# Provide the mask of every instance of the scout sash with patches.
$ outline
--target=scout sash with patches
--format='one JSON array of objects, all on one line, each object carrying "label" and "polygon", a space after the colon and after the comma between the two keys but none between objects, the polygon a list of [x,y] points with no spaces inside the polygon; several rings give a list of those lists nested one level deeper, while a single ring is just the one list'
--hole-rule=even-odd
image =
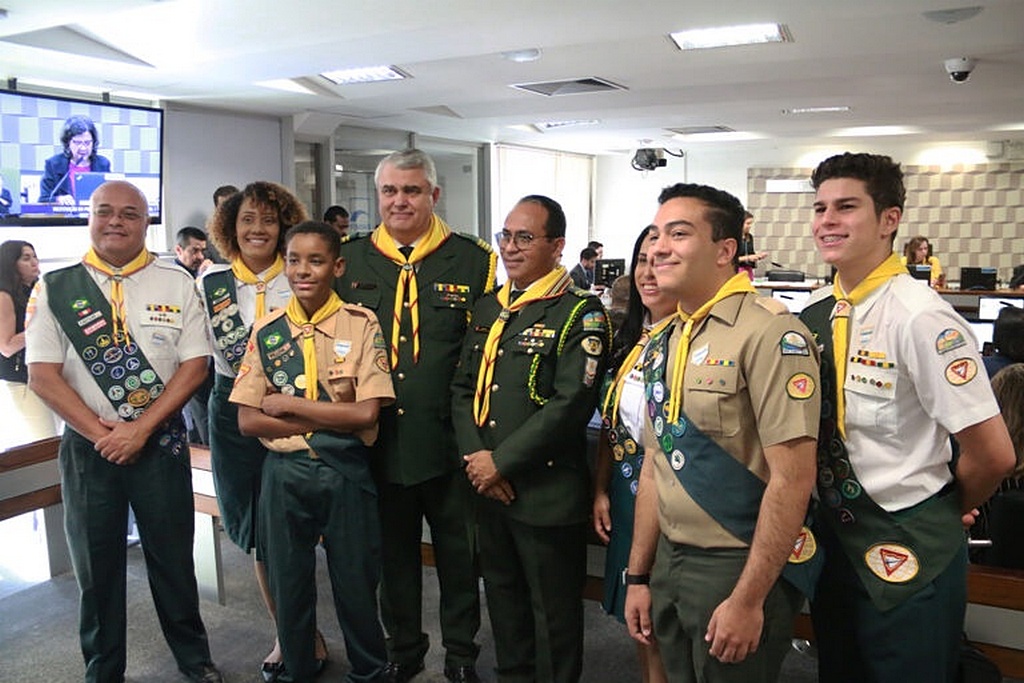
[{"label": "scout sash with patches", "polygon": [[[644,380],[648,411],[660,448],[680,483],[691,499],[732,535],[748,544],[752,543],[765,486],[764,482],[695,425],[682,410],[682,399],[678,400],[679,416],[675,423],[668,424],[669,387],[665,377],[671,331],[671,327],[650,341],[650,350],[644,362]],[[814,594],[814,589],[824,561],[823,554],[809,528],[805,525],[798,535],[781,576],[811,599]]]},{"label": "scout sash with patches", "polygon": [[[75,351],[121,419],[133,422],[163,393],[165,385],[137,344],[127,340],[127,328],[113,332],[113,308],[82,263],[43,275],[49,291],[50,308]],[[187,433],[179,411],[151,436],[149,443],[174,456],[188,455]],[[162,316],[182,315],[174,306],[150,305],[146,313],[157,320]]]},{"label": "scout sash with patches", "polygon": [[236,375],[244,355],[249,331],[244,323],[241,316],[234,274],[230,269],[210,274],[203,278],[202,283],[204,302],[210,319],[215,349],[228,363]]},{"label": "scout sash with patches", "polygon": [[820,501],[817,516],[832,528],[876,607],[883,611],[891,609],[933,581],[961,549],[965,540],[958,497],[949,488],[908,509],[891,513],[874,502],[857,479],[838,428],[834,406],[837,393],[845,390],[837,378],[833,354],[831,317],[837,300],[831,296],[805,309],[800,316],[814,335],[821,351],[822,402],[817,461],[818,468],[817,489]]},{"label": "scout sash with patches", "polygon": [[[265,375],[280,392],[290,395],[305,396],[307,387],[301,340],[301,330],[293,336],[286,315],[282,315],[257,331],[256,339]],[[326,430],[318,430],[304,436],[314,454],[334,469],[369,493],[376,494],[376,489],[369,469],[370,451],[356,435]],[[320,401],[331,402],[330,395],[320,383],[317,394]]]}]

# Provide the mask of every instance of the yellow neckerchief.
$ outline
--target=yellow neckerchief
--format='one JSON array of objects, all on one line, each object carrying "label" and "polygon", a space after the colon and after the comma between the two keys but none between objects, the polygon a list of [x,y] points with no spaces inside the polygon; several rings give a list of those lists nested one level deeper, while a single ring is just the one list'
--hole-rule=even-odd
[{"label": "yellow neckerchief", "polygon": [[338,311],[342,306],[342,301],[336,293],[332,290],[327,300],[312,316],[308,317],[297,297],[292,295],[286,308],[286,315],[290,322],[302,329],[304,372],[306,382],[305,397],[316,402],[318,398],[318,383],[317,362],[315,348],[315,327]]},{"label": "yellow neckerchief", "polygon": [[[413,345],[413,363],[418,363],[420,349],[419,330],[418,290],[415,265],[442,245],[451,234],[451,229],[434,213],[430,226],[408,257],[402,254],[394,240],[381,223],[371,234],[371,241],[382,254],[401,267],[398,275],[393,310],[393,320],[391,340],[391,368],[397,367],[398,359],[401,319],[403,307],[408,307],[411,316]],[[409,300],[406,302],[407,291]]]},{"label": "yellow neckerchief", "polygon": [[676,319],[676,313],[672,313],[655,324],[649,329],[644,329],[637,342],[624,359],[606,393],[601,412],[602,416],[610,421],[610,426],[615,427],[618,421],[618,411],[622,387],[626,377],[636,364],[649,340],[657,335]]},{"label": "yellow neckerchief", "polygon": [[711,299],[706,302],[693,313],[688,315],[677,305],[677,314],[684,325],[673,365],[672,383],[668,403],[668,424],[675,424],[678,420],[683,400],[683,379],[689,351],[690,338],[694,327],[706,317],[713,306],[728,297],[739,294],[756,292],[746,272],[741,272],[730,278]]},{"label": "yellow neckerchief", "polygon": [[833,284],[833,295],[836,301],[832,314],[833,338],[833,351],[836,377],[837,395],[836,407],[837,423],[841,436],[845,439],[845,399],[844,382],[849,342],[849,322],[854,306],[861,304],[867,297],[891,278],[907,272],[894,252],[879,265],[848,294],[844,293],[838,273]]},{"label": "yellow neckerchief", "polygon": [[485,342],[482,359],[479,368],[473,406],[474,416],[477,426],[483,426],[489,414],[491,389],[495,362],[497,358],[498,347],[505,325],[511,314],[519,311],[532,302],[559,296],[573,283],[565,267],[559,265],[549,273],[529,286],[515,302],[509,303],[513,284],[509,279],[497,292],[497,300],[502,307],[502,311],[492,325]]},{"label": "yellow neckerchief", "polygon": [[153,259],[153,255],[145,249],[124,266],[119,268],[110,265],[101,259],[94,248],[90,248],[82,260],[85,264],[108,276],[111,281],[110,301],[112,309],[112,337],[117,344],[119,327],[124,335],[124,341],[126,345],[131,341],[125,317],[125,309],[124,294],[122,282],[124,277],[130,276],[149,265]]},{"label": "yellow neckerchief", "polygon": [[284,271],[284,262],[281,254],[276,254],[274,262],[266,272],[264,279],[252,272],[245,264],[240,257],[233,260],[231,264],[231,270],[237,279],[246,284],[255,285],[256,297],[254,320],[258,320],[266,315],[265,297],[266,283]]}]

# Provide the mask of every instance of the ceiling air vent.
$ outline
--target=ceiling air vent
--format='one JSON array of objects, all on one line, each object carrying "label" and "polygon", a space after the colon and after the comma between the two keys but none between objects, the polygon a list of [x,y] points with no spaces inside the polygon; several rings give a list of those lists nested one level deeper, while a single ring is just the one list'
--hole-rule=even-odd
[{"label": "ceiling air vent", "polygon": [[511,87],[547,96],[557,96],[586,93],[603,92],[619,90],[626,90],[626,88],[606,80],[595,77],[554,81],[514,84]]},{"label": "ceiling air vent", "polygon": [[673,134],[686,136],[691,135],[699,135],[715,133],[723,133],[736,132],[731,127],[720,125],[704,125],[700,126],[692,126],[677,128],[668,128],[667,130]]}]

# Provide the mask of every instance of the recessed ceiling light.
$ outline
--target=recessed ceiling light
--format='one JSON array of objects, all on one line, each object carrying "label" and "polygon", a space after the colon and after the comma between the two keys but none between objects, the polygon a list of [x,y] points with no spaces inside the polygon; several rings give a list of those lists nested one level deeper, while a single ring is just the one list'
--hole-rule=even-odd
[{"label": "recessed ceiling light", "polygon": [[579,126],[595,125],[601,122],[596,119],[589,119],[585,120],[570,120],[554,121],[538,122],[533,124],[534,128],[541,132],[561,128]]},{"label": "recessed ceiling light", "polygon": [[718,132],[699,133],[686,135],[678,134],[672,135],[671,139],[684,142],[725,141],[739,141],[763,139],[764,135],[757,133],[741,131],[722,131]]},{"label": "recessed ceiling light", "polygon": [[22,85],[28,85],[45,88],[48,88],[93,94],[100,94],[108,91],[108,88],[84,85],[79,83],[73,83],[46,79],[28,78],[18,78],[18,83]]},{"label": "recessed ceiling light", "polygon": [[841,106],[822,106],[800,107],[795,107],[781,110],[783,114],[789,114],[793,115],[827,113],[844,113],[852,111],[850,106],[843,105]]},{"label": "recessed ceiling light", "polygon": [[274,79],[255,82],[255,85],[271,89],[293,93],[315,95],[313,91],[291,79]]},{"label": "recessed ceiling light", "polygon": [[921,128],[914,126],[890,125],[884,126],[871,126],[853,127],[840,129],[832,133],[833,136],[843,137],[878,136],[893,136],[918,134],[924,132]]},{"label": "recessed ceiling light", "polygon": [[541,50],[537,48],[528,48],[519,50],[505,51],[501,53],[502,57],[507,60],[518,63],[525,63],[538,60],[542,54]]},{"label": "recessed ceiling light", "polygon": [[768,43],[793,42],[792,37],[786,25],[774,23],[763,23],[687,30],[670,33],[670,36],[680,50],[700,49],[741,45]]},{"label": "recessed ceiling light", "polygon": [[340,85],[375,82],[391,80],[400,80],[410,77],[395,66],[378,65],[378,66],[345,69],[323,72],[320,75],[335,84]]},{"label": "recessed ceiling light", "polygon": [[952,24],[971,19],[982,11],[983,6],[967,6],[963,7],[950,9],[926,11],[921,13],[925,18],[938,23],[947,24]]}]

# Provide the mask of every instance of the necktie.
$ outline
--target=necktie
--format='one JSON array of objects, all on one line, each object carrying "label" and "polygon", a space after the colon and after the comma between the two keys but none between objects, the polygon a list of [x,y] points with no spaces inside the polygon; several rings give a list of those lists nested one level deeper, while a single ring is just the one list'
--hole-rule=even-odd
[{"label": "necktie", "polygon": [[402,253],[407,259],[412,254],[414,247],[407,245],[398,248],[398,251]]},{"label": "necktie", "polygon": [[497,293],[497,299],[502,308],[497,319],[493,322],[487,336],[479,368],[473,406],[474,416],[477,426],[484,426],[489,414],[491,387],[499,343],[506,323],[512,315],[535,301],[560,296],[573,282],[565,267],[559,266],[542,278],[530,285],[514,303],[511,300],[511,281],[507,281]]},{"label": "necktie", "polygon": [[706,317],[715,304],[732,295],[755,291],[746,273],[737,273],[724,284],[712,298],[701,306],[693,313],[688,315],[677,306],[677,314],[684,323],[682,334],[673,364],[673,372],[671,389],[668,404],[668,424],[673,425],[677,423],[682,404],[683,380],[689,350],[690,338],[695,326]]},{"label": "necktie", "polygon": [[853,312],[853,307],[862,303],[867,297],[891,278],[907,271],[895,254],[891,255],[880,264],[847,295],[844,291],[840,281],[841,276],[837,275],[833,284],[833,294],[836,302],[832,312],[833,336],[833,350],[836,378],[836,413],[837,425],[841,435],[845,440],[845,393],[844,384],[849,342],[849,321]]},{"label": "necktie", "polygon": [[85,264],[108,276],[111,281],[111,288],[110,301],[112,309],[112,338],[117,344],[122,332],[125,345],[130,342],[129,331],[126,323],[124,295],[122,282],[124,278],[146,267],[153,259],[153,255],[144,249],[130,262],[119,268],[111,266],[101,259],[94,249],[90,248],[83,260]]},{"label": "necktie", "polygon": [[510,303],[514,303],[526,290],[512,290],[510,294]]},{"label": "necktie", "polygon": [[284,262],[282,256],[277,254],[273,263],[262,278],[257,274],[251,271],[241,258],[236,258],[231,265],[232,272],[237,279],[246,284],[255,285],[256,297],[254,320],[258,320],[266,315],[265,296],[266,282],[271,280],[284,270]]}]

